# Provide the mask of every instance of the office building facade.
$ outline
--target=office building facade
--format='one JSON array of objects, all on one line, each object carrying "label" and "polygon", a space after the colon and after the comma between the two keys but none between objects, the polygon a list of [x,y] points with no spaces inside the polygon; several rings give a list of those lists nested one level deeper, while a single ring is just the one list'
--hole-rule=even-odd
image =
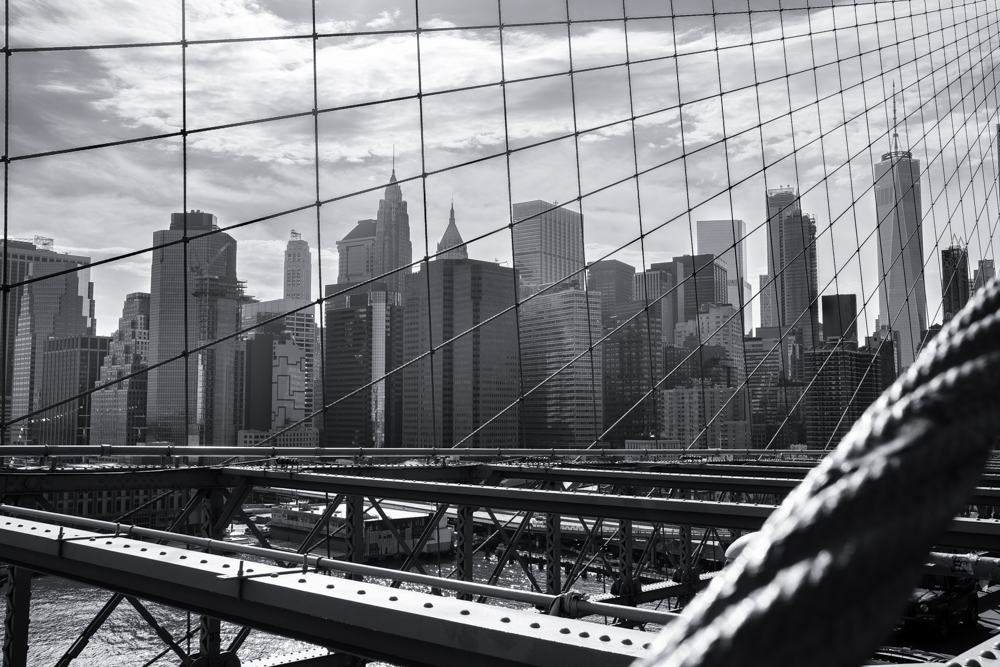
[{"label": "office building facade", "polygon": [[537,287],[566,281],[583,288],[585,260],[581,214],[545,201],[535,200],[513,204],[513,241],[514,263],[523,291],[537,291]]},{"label": "office building facade", "polygon": [[284,282],[283,299],[311,300],[311,273],[312,263],[310,247],[307,241],[303,240],[301,234],[292,229],[286,248],[284,256]]},{"label": "office building facade", "polygon": [[591,265],[588,270],[588,290],[601,294],[602,316],[605,324],[618,307],[633,301],[634,285],[636,273],[635,268],[621,261],[612,259],[599,261]]},{"label": "office building facade", "polygon": [[947,322],[959,312],[968,302],[971,295],[971,283],[969,277],[968,255],[966,247],[954,246],[941,250],[942,270],[942,321]]},{"label": "office building facade", "polygon": [[83,393],[92,388],[99,379],[101,366],[109,350],[111,337],[88,335],[47,339],[44,345],[44,360],[40,393],[42,406],[53,406],[40,414],[36,420],[38,427],[38,444],[51,445],[91,445],[91,417],[92,395]]},{"label": "office building facade", "polygon": [[[151,276],[149,366],[164,364],[149,370],[147,401],[147,440],[181,445],[192,444],[231,446],[236,444],[235,415],[236,339],[219,340],[237,332],[244,289],[236,274],[237,241],[229,235],[218,231],[215,215],[200,211],[172,214],[169,229],[155,232]],[[213,232],[185,243],[181,243],[184,236]],[[209,347],[183,357],[182,353],[204,345]]]},{"label": "office building facade", "polygon": [[723,262],[727,270],[727,301],[737,309],[744,308],[741,314],[744,331],[751,331],[754,326],[752,310],[749,306],[752,299],[752,288],[748,278],[748,270],[746,246],[746,223],[742,220],[697,220],[697,241],[698,253],[714,255]]},{"label": "office building facade", "polygon": [[628,439],[647,438],[658,434],[660,413],[657,404],[658,395],[653,390],[663,377],[663,350],[659,308],[651,305],[647,311],[645,302],[634,301],[618,305],[604,321],[605,333],[608,337],[602,344],[603,418],[604,439],[615,444],[621,444]]},{"label": "office building facade", "polygon": [[126,296],[118,328],[112,335],[107,354],[100,369],[98,384],[101,388],[94,392],[91,399],[91,443],[125,446],[146,442],[146,421],[148,374],[142,372],[147,366],[149,347],[149,329],[150,295],[146,293],[131,293]]},{"label": "office building facade", "polygon": [[824,341],[836,339],[858,343],[857,322],[858,309],[857,304],[857,296],[853,294],[834,294],[821,296],[823,319],[823,333]]},{"label": "office building facade", "polygon": [[[438,258],[407,277],[404,316],[404,360],[418,359],[403,370],[403,446],[432,447],[512,447],[520,443],[520,383],[517,321],[513,309],[516,287],[514,270],[494,263],[470,259],[450,259]],[[433,354],[416,359],[431,349],[432,344],[439,347]],[[482,323],[508,309],[512,309],[487,323]]]},{"label": "office building facade", "polygon": [[920,180],[921,166],[909,151],[898,150],[898,137],[895,149],[882,155],[882,160],[875,165],[875,194],[878,231],[879,324],[899,332],[901,370],[912,365],[920,341],[921,332],[927,329],[925,283],[923,266],[924,252],[921,221],[922,211]]}]

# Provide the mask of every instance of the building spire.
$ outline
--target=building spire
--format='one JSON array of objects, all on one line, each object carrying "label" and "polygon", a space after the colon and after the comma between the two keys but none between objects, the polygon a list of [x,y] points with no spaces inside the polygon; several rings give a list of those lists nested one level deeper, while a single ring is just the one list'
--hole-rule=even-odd
[{"label": "building spire", "polygon": [[468,259],[468,252],[457,226],[455,218],[453,199],[452,201],[449,218],[449,222],[444,234],[438,244],[438,250],[440,259]]},{"label": "building spire", "polygon": [[893,144],[890,149],[898,153],[899,149],[899,140],[897,128],[896,98],[896,86],[894,80],[893,85]]}]

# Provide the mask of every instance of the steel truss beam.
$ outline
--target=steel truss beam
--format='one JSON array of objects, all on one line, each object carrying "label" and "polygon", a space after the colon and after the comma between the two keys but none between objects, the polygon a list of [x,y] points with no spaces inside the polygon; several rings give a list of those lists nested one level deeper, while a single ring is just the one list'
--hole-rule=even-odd
[{"label": "steel truss beam", "polygon": [[580,665],[627,665],[647,651],[651,634],[403,590],[256,563],[239,576],[242,560],[73,529],[61,529],[55,525],[9,516],[0,522],[0,561],[94,585],[121,593],[372,659],[413,666],[526,665],[576,667]]}]

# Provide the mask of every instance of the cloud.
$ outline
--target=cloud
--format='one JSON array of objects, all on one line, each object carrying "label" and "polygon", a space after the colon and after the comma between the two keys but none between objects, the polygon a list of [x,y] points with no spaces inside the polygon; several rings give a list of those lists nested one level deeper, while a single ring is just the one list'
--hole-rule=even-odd
[{"label": "cloud", "polygon": [[[283,244],[294,226],[314,244],[321,233],[325,281],[336,280],[336,242],[360,219],[373,217],[393,164],[400,179],[445,170],[404,184],[415,248],[436,247],[453,196],[464,237],[486,236],[472,248],[475,256],[510,259],[509,198],[569,201],[625,178],[626,182],[584,201],[588,258],[610,253],[636,236],[641,205],[647,263],[691,250],[686,207],[696,207],[691,219],[738,217],[761,229],[765,188],[795,182],[822,229],[835,225],[821,242],[820,272],[825,282],[875,226],[870,167],[885,147],[888,115],[883,105],[894,78],[907,88],[898,101],[909,113],[902,135],[931,170],[925,179],[926,253],[934,256],[934,233],[970,239],[973,265],[991,240],[979,213],[953,205],[970,186],[981,201],[983,176],[966,169],[948,181],[971,146],[979,163],[993,158],[975,142],[990,110],[961,101],[975,86],[977,102],[994,83],[978,65],[961,78],[922,53],[916,66],[895,66],[914,54],[880,47],[882,34],[851,22],[870,22],[876,8],[866,5],[784,12],[783,21],[735,14],[671,20],[637,17],[662,12],[661,3],[629,2],[628,52],[622,23],[558,25],[504,29],[502,64],[498,29],[467,29],[420,33],[420,62],[413,28],[417,20],[411,3],[353,0],[317,6],[319,32],[382,31],[390,34],[326,36],[316,41],[318,121],[314,127],[312,16],[306,3],[259,0],[188,0],[187,29],[191,40],[307,36],[250,43],[193,44],[187,48],[187,178],[182,177],[183,142],[169,139],[11,163],[9,227],[13,236],[47,235],[96,259],[149,246],[153,233],[186,204],[216,213],[224,226],[315,203],[318,153],[320,198],[338,200],[322,206],[318,229],[315,209],[239,228],[239,270],[254,295],[273,298]],[[177,132],[185,126],[179,46],[17,54],[11,58],[11,156]],[[177,41],[181,35],[177,4],[94,0],[86,4],[38,0],[11,6],[11,44],[18,47]],[[102,330],[116,321],[125,292],[148,290],[146,254],[94,269]],[[423,0],[420,18],[422,27],[475,26],[496,22],[494,5]],[[870,242],[838,278],[838,288],[871,294],[876,281]],[[526,1],[504,3],[504,22],[564,19],[564,10]],[[762,232],[750,235],[748,279],[766,270]],[[621,3],[574,3],[574,17],[610,18]],[[954,36],[974,44],[982,38],[958,25]],[[934,259],[928,271],[929,299],[939,277]],[[568,77],[571,46],[575,68],[604,68]],[[609,123],[609,127],[557,142],[558,137]],[[633,244],[619,254],[632,263],[642,261]],[[908,15],[886,26],[910,30]],[[939,32],[917,43],[941,46]],[[985,54],[976,50],[962,62],[977,63]],[[243,124],[297,113],[298,118]],[[853,156],[852,168],[832,171]],[[848,92],[821,102],[845,85]],[[466,87],[472,90],[415,96]]]}]

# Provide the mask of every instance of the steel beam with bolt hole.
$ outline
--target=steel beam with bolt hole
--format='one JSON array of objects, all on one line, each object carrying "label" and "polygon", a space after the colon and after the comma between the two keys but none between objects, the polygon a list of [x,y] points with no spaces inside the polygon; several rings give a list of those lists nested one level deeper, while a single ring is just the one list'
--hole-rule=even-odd
[{"label": "steel beam with bolt hole", "polygon": [[0,518],[0,561],[65,578],[359,656],[400,665],[455,667],[473,664],[506,667],[521,665],[578,667],[582,665],[627,665],[646,652],[653,635],[641,632],[342,579],[315,572],[304,572],[116,536],[71,529],[16,517]]}]

